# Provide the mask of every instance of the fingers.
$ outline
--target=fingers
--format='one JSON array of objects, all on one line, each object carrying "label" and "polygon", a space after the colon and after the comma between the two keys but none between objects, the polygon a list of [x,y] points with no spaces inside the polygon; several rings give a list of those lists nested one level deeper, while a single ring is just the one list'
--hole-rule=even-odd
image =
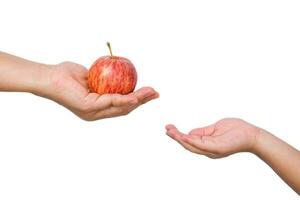
[{"label": "fingers", "polygon": [[140,104],[144,104],[148,102],[157,98],[159,98],[159,94],[157,93],[154,94],[144,98],[140,103]]},{"label": "fingers", "polygon": [[210,152],[210,153],[219,154],[220,147],[216,142],[214,137],[210,136],[206,136],[190,135],[187,135],[181,139],[188,144],[197,148],[203,151]]},{"label": "fingers", "polygon": [[115,94],[107,94],[101,95],[94,93],[90,93],[86,99],[89,103],[88,104],[91,108],[87,110],[89,110],[88,117],[86,117],[91,119],[89,120],[94,120],[112,117],[120,116],[128,114],[142,104],[146,103],[150,101],[159,97],[159,95],[153,88],[145,87],[140,89],[133,93],[127,95]]},{"label": "fingers", "polygon": [[150,101],[159,97],[159,95],[153,88],[147,87],[145,87],[140,89],[133,93],[126,95],[112,94],[111,99],[112,97],[111,104],[107,104],[106,110],[103,109],[103,110],[99,112],[100,114],[99,113],[100,117],[103,112],[105,117],[102,116],[103,118],[119,116],[128,114],[129,113],[133,110],[135,109],[142,104],[146,103]]},{"label": "fingers", "polygon": [[138,100],[140,104],[143,104],[149,101],[159,97],[159,95],[153,88],[149,87],[145,87],[141,88],[134,92],[133,94]]},{"label": "fingers", "polygon": [[147,87],[145,87],[140,89],[133,93],[131,93],[127,95],[115,94],[105,94],[98,97],[96,104],[98,105],[97,108],[99,109],[103,109],[113,107],[127,107],[125,106],[133,107],[133,105],[136,105],[136,107],[141,104],[143,104],[149,101],[159,97],[159,95],[153,88]]},{"label": "fingers", "polygon": [[138,103],[138,99],[135,96],[131,95],[110,94],[98,95],[97,93],[97,100],[96,98],[95,102],[91,102],[95,105],[93,105],[94,111],[97,111],[105,109],[112,107],[119,107],[127,105],[133,105]]},{"label": "fingers", "polygon": [[125,115],[129,113],[131,111],[129,110],[124,109],[121,107],[111,107],[103,110],[99,110],[95,115],[94,113],[94,120],[96,120],[100,119],[116,117]]},{"label": "fingers", "polygon": [[208,152],[206,152],[191,145],[183,141],[183,139],[185,136],[186,135],[182,133],[173,125],[166,125],[167,135],[176,141],[181,145],[187,150],[197,154],[206,155],[204,156],[212,157],[212,155]]},{"label": "fingers", "polygon": [[109,106],[115,107],[128,106],[138,104],[138,100],[135,96],[131,94],[127,95],[113,94],[111,96],[111,105]]}]

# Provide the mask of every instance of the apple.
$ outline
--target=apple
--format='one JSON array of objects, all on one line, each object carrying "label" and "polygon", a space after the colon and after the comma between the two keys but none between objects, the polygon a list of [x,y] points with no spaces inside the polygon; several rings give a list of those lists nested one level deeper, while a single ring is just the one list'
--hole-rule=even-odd
[{"label": "apple", "polygon": [[88,72],[88,76],[87,80],[90,91],[100,94],[107,94],[116,93],[125,95],[130,93],[134,91],[137,81],[137,73],[135,67],[129,59],[123,57],[115,56],[112,53],[111,47],[109,42],[106,42],[110,52],[110,55],[101,57],[96,60],[91,67]]}]

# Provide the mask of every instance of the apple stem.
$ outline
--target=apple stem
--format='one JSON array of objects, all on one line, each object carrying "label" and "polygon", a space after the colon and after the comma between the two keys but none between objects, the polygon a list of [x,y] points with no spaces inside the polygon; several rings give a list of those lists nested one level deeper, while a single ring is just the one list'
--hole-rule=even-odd
[{"label": "apple stem", "polygon": [[107,45],[109,49],[111,57],[112,56],[113,56],[111,47],[110,42],[107,42]]}]

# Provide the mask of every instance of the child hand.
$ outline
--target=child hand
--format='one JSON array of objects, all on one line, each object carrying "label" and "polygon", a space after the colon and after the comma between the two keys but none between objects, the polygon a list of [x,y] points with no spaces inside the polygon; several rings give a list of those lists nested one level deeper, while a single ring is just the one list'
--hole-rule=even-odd
[{"label": "child hand", "polygon": [[186,149],[194,153],[200,154],[212,158],[219,158],[223,157],[239,152],[253,152],[255,148],[257,138],[260,133],[260,128],[250,124],[240,119],[226,118],[206,127],[198,128],[191,130],[187,135],[180,132],[178,130],[174,125],[166,125],[167,135],[178,142]]}]

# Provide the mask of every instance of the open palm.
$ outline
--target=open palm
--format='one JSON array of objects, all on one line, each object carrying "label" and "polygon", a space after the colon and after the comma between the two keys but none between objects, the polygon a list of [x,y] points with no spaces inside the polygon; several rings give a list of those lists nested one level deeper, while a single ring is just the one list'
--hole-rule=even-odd
[{"label": "open palm", "polygon": [[166,127],[168,136],[180,143],[183,147],[192,152],[200,154],[207,156],[211,158],[218,158],[227,156],[234,153],[247,151],[251,152],[255,145],[260,129],[240,119],[231,118],[227,118],[219,121],[209,126],[200,128],[193,129],[189,134],[184,134],[178,131],[178,129],[173,125],[167,125]]},{"label": "open palm", "polygon": [[53,67],[50,78],[50,92],[44,96],[57,102],[70,110],[75,114],[81,118],[88,121],[124,115],[129,113],[140,105],[158,97],[160,95],[155,90],[149,87],[145,87],[127,95],[111,94],[98,95],[100,94],[90,92],[87,83],[87,69],[84,67],[78,64],[70,62],[64,62]]}]

